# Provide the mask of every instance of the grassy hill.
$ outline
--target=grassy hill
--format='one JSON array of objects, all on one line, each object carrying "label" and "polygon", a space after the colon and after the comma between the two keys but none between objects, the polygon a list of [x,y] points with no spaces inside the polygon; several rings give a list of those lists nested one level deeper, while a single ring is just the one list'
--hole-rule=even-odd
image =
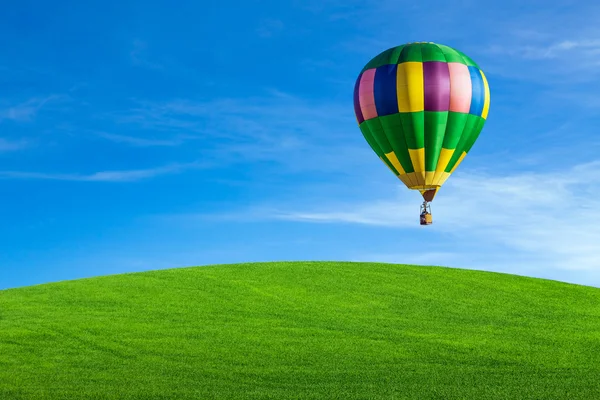
[{"label": "grassy hill", "polygon": [[0,291],[0,399],[336,399],[600,399],[600,289],[503,274],[445,268],[368,263],[302,262],[294,263],[263,263],[187,268],[95,278]]}]

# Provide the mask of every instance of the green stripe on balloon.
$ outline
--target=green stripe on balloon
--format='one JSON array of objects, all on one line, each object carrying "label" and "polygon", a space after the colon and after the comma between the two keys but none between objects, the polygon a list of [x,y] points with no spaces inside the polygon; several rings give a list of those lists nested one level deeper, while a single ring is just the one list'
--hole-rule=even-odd
[{"label": "green stripe on balloon", "polygon": [[401,45],[396,47],[392,48],[392,50],[388,55],[388,60],[387,60],[389,64],[398,64],[398,61],[400,57],[402,51],[405,46],[406,45]]},{"label": "green stripe on balloon", "polygon": [[399,64],[405,62],[422,62],[422,58],[421,45],[419,44],[408,44],[410,45],[405,45],[402,51],[398,61]]},{"label": "green stripe on balloon", "polygon": [[394,48],[390,48],[379,54],[366,64],[362,71],[379,67],[383,65],[389,64],[389,60],[391,55],[394,54]]},{"label": "green stripe on balloon", "polygon": [[360,129],[363,135],[370,146],[373,150],[384,162],[396,175],[399,175],[399,171],[391,164],[387,158],[379,145],[375,139],[374,135],[371,132],[368,125],[367,126],[366,122],[360,125]]},{"label": "green stripe on balloon", "polygon": [[445,57],[446,62],[454,62],[464,64],[466,65],[466,62],[462,55],[460,54],[454,49],[448,46],[439,44],[437,46],[441,49]]},{"label": "green stripe on balloon", "polygon": [[479,69],[480,69],[477,63],[476,63],[469,57],[460,51],[458,50],[455,51],[460,54],[463,58],[466,65],[469,66],[473,66]]},{"label": "green stripe on balloon", "polygon": [[384,132],[399,161],[406,173],[414,172],[414,170],[410,157],[405,136],[405,132],[402,125],[402,121],[400,113],[384,116],[379,118],[384,129]]},{"label": "green stripe on balloon", "polygon": [[375,57],[366,64],[362,71],[363,72],[369,69],[375,68],[379,66],[384,65],[388,57],[388,53],[392,53],[393,49],[388,49]]},{"label": "green stripe on balloon", "polygon": [[476,126],[469,137],[467,138],[465,146],[464,151],[468,153],[471,149],[478,138],[482,130],[485,123],[485,121],[482,117],[478,117]]},{"label": "green stripe on balloon", "polygon": [[393,150],[388,140],[383,127],[381,123],[378,118],[373,118],[373,119],[365,121],[365,123],[383,153],[386,154]]},{"label": "green stripe on balloon", "polygon": [[363,122],[359,127],[368,144],[377,155],[377,156],[381,157],[383,153],[380,147],[375,140],[375,139],[369,129],[369,128],[365,122]]},{"label": "green stripe on balloon", "polygon": [[424,111],[424,129],[425,165],[425,171],[435,171],[441,150],[446,130],[446,124],[448,117],[448,112],[444,111]]},{"label": "green stripe on balloon", "polygon": [[446,59],[441,49],[436,45],[428,44],[430,45],[425,45],[421,46],[422,60],[424,62],[436,61],[441,62],[446,62]]},{"label": "green stripe on balloon", "polygon": [[375,118],[364,123],[366,129],[371,135],[375,143],[375,145],[379,150],[378,156],[383,159],[386,165],[397,175],[401,174],[400,173],[387,158],[386,154],[392,151],[391,146],[385,134],[384,129],[382,125],[379,121],[379,118]]},{"label": "green stripe on balloon", "polygon": [[378,68],[384,65],[398,64],[403,49],[405,45],[394,47],[386,50],[378,55],[368,62],[362,70],[361,73],[369,69]]},{"label": "green stripe on balloon", "polygon": [[479,120],[483,118],[471,114],[467,114],[467,120],[464,128],[460,138],[453,155],[444,172],[450,172],[462,154],[465,150],[468,142],[477,128]]},{"label": "green stripe on balloon", "polygon": [[405,140],[406,140],[408,149],[420,149],[424,147],[424,110],[419,112],[399,113],[402,123]]},{"label": "green stripe on balloon", "polygon": [[450,149],[455,149],[465,128],[466,123],[468,114],[449,111],[447,120],[446,127],[443,144],[443,148]]},{"label": "green stripe on balloon", "polygon": [[393,64],[398,64],[406,62],[422,62],[433,61],[456,62],[479,68],[478,64],[462,52],[445,45],[430,43],[411,43],[390,48],[382,52],[369,61],[361,71],[362,72],[368,69],[377,68],[384,65]]}]

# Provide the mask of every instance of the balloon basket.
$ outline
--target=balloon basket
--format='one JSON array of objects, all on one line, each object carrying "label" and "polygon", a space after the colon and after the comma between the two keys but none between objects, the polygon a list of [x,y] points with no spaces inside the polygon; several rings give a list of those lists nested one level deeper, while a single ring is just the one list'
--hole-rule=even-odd
[{"label": "balloon basket", "polygon": [[422,205],[420,207],[420,225],[431,225],[432,223],[432,218],[431,209],[429,203],[425,200]]}]

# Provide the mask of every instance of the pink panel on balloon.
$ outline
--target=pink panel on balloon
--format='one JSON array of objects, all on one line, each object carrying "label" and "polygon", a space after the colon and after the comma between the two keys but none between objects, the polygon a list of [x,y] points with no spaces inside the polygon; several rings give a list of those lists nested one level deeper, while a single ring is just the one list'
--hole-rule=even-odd
[{"label": "pink panel on balloon", "polygon": [[469,113],[471,103],[472,89],[470,74],[467,66],[463,64],[454,62],[448,63],[450,75],[450,104],[449,111],[464,113]]},{"label": "pink panel on balloon", "polygon": [[378,116],[375,104],[374,95],[374,81],[376,69],[369,69],[364,72],[361,79],[359,89],[359,97],[360,105],[363,116],[365,120],[369,120]]}]

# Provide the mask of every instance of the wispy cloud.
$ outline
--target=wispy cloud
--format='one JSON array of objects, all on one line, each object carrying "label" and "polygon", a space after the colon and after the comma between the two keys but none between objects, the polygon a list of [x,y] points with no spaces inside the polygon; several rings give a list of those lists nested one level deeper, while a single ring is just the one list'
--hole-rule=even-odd
[{"label": "wispy cloud", "polygon": [[6,152],[20,150],[29,146],[29,141],[25,140],[12,141],[6,139],[0,138],[0,152]]},{"label": "wispy cloud", "polygon": [[129,53],[130,60],[133,65],[155,70],[163,70],[164,66],[156,62],[149,60],[148,53],[148,46],[147,42],[139,39],[135,39],[131,45],[131,49]]},{"label": "wispy cloud", "polygon": [[497,45],[490,48],[490,51],[530,59],[555,59],[561,57],[571,57],[575,56],[588,57],[593,57],[600,63],[600,39],[566,40],[535,46],[530,45],[511,47],[512,48],[501,47]]},{"label": "wispy cloud", "polygon": [[142,180],[164,175],[178,173],[192,169],[206,168],[210,164],[203,162],[194,162],[183,164],[172,164],[155,168],[131,170],[111,171],[104,171],[87,174],[57,173],[24,172],[22,171],[0,171],[0,179],[15,179],[48,180],[78,181],[87,182],[129,182]]},{"label": "wispy cloud", "polygon": [[[438,235],[455,238],[456,250],[444,251],[444,255],[452,254],[467,266],[472,266],[475,259],[483,269],[499,264],[510,270],[512,263],[538,274],[546,270],[594,273],[600,285],[600,161],[575,166],[567,170],[536,173],[532,172],[501,176],[480,173],[458,172],[446,183],[432,204],[434,224],[426,228],[432,238]],[[303,206],[301,201],[284,205],[264,205],[240,211],[238,215],[242,220],[278,220],[308,223],[365,225],[385,229],[415,230],[424,228],[418,225],[418,196],[409,196],[407,189],[402,188],[401,193],[391,199],[356,197],[357,201],[323,199],[319,206]],[[483,254],[479,252],[495,245],[495,251]],[[222,216],[231,220],[235,218],[234,213]],[[380,192],[364,187],[363,192]],[[429,257],[428,262],[442,259]],[[397,262],[407,262],[398,257]]]},{"label": "wispy cloud", "polygon": [[[434,41],[459,48],[480,64],[491,78],[499,77],[546,84],[553,87],[574,82],[595,82],[600,75],[600,29],[595,25],[586,22],[600,18],[600,7],[592,2],[582,3],[575,7],[568,1],[520,3],[516,1],[489,3],[483,9],[477,1],[453,2],[451,7],[440,7],[438,1],[426,0],[417,4],[409,5],[390,0],[371,1],[367,0],[348,5],[335,5],[352,16],[348,21],[356,25],[355,34],[336,48],[363,55],[366,61],[381,51],[393,46],[412,41]],[[402,32],[402,36],[394,34],[397,24],[401,24],[411,33]]]},{"label": "wispy cloud", "polygon": [[[546,83],[554,87],[586,82],[595,81],[600,74],[598,70],[600,63],[600,31],[593,37],[582,37],[584,34],[574,29],[566,37],[554,37],[550,39],[543,39],[522,41],[518,35],[509,35],[503,43],[490,43],[482,52],[483,56],[495,58],[487,60],[488,70],[501,76],[527,79],[533,82]],[[547,77],[559,77],[563,78],[559,81],[551,80]],[[531,73],[535,70],[536,74]]]},{"label": "wispy cloud", "polygon": [[15,105],[0,107],[0,121],[5,120],[11,120],[21,122],[31,121],[41,109],[49,103],[59,100],[64,99],[64,96],[53,95],[41,98],[33,98]]},{"label": "wispy cloud", "polygon": [[[346,170],[362,156],[368,154],[365,150],[365,142],[357,128],[351,105],[332,101],[304,99],[277,91],[271,90],[268,95],[243,99],[229,98],[206,101],[175,100],[159,103],[145,102],[135,109],[115,117],[118,123],[182,135],[193,135],[202,141],[202,154],[223,164],[244,163],[267,160],[276,162],[288,170],[322,170],[341,169]],[[317,158],[323,161],[314,163]]]},{"label": "wispy cloud", "polygon": [[104,132],[96,132],[95,135],[104,139],[114,142],[128,144],[134,146],[142,147],[163,146],[171,147],[180,145],[189,139],[193,139],[193,136],[188,136],[178,135],[175,137],[167,139],[145,138],[141,137],[115,134]]},{"label": "wispy cloud", "polygon": [[529,81],[555,88],[563,86],[568,87],[574,83],[595,83],[600,75],[600,30],[597,26],[588,24],[581,18],[584,14],[586,19],[594,20],[600,18],[600,9],[593,2],[576,7],[564,7],[560,4],[539,8],[535,7],[510,19],[496,19],[490,27],[490,34],[485,36],[480,44],[473,47],[490,73],[502,77]]},{"label": "wispy cloud", "polygon": [[260,24],[256,31],[260,37],[265,38],[269,38],[273,36],[283,30],[284,24],[281,20],[277,19],[263,19]]}]

